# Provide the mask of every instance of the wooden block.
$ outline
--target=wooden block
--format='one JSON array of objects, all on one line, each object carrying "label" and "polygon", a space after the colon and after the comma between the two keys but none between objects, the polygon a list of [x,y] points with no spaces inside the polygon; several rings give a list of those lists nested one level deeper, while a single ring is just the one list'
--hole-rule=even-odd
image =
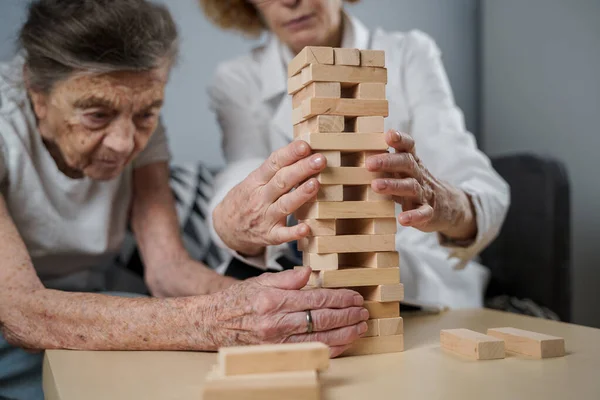
[{"label": "wooden block", "polygon": [[379,302],[375,301],[365,300],[363,306],[365,308],[369,311],[369,319],[373,319],[390,318],[399,317],[400,313],[399,306],[399,302]]},{"label": "wooden block", "polygon": [[343,201],[354,201],[377,202],[393,202],[391,196],[377,193],[373,191],[372,187],[369,185],[360,185],[356,186],[347,186],[343,188]]},{"label": "wooden block", "polygon": [[338,253],[326,254],[317,254],[304,252],[302,253],[303,259],[303,266],[307,266],[311,267],[313,271],[328,270],[334,270],[338,269]]},{"label": "wooden block", "polygon": [[[361,116],[354,118],[345,118],[344,130],[345,132],[364,133],[384,133],[385,125],[383,116]],[[389,147],[388,145],[386,149]]]},{"label": "wooden block", "polygon": [[382,68],[385,67],[385,52],[381,50],[361,50],[361,61],[360,65],[364,67],[378,67]]},{"label": "wooden block", "polygon": [[472,359],[479,360],[501,359],[505,357],[505,345],[503,340],[467,329],[449,329],[440,331],[440,340],[442,348]]},{"label": "wooden block", "polygon": [[311,134],[298,136],[297,139],[306,141],[314,151],[329,150],[351,151],[368,150],[387,150],[389,146],[386,144],[384,133],[364,134],[332,133],[315,133]]},{"label": "wooden block", "polygon": [[337,65],[360,66],[360,50],[356,49],[348,48],[334,48],[334,64]]},{"label": "wooden block", "polygon": [[328,166],[320,173],[316,177],[319,182],[324,185],[329,185],[333,184],[338,185],[370,185],[373,180],[376,179],[385,177],[385,173],[381,172],[373,172],[369,171],[364,167],[330,167]]},{"label": "wooden block", "polygon": [[294,138],[315,133],[338,133],[344,131],[345,121],[343,116],[325,115],[319,115],[294,126]]},{"label": "wooden block", "polygon": [[309,237],[308,242],[303,251],[322,254],[325,253],[346,253],[369,252],[382,252],[395,250],[395,234],[389,234],[387,235],[354,235],[332,236],[323,236]]},{"label": "wooden block", "polygon": [[293,108],[297,108],[301,105],[303,101],[309,98],[341,98],[341,84],[338,82],[313,82],[296,93],[293,96],[292,100]]},{"label": "wooden block", "polygon": [[321,342],[307,342],[305,343],[278,344],[226,347],[219,349],[218,360],[221,375],[225,376],[281,372],[315,370],[326,370],[329,366],[329,347]]},{"label": "wooden block", "polygon": [[377,319],[377,326],[378,336],[383,336],[398,335],[403,334],[403,319],[400,317],[394,317],[392,318]]},{"label": "wooden block", "polygon": [[393,202],[372,202],[350,201],[345,201],[341,202],[317,202],[307,203],[298,209],[294,214],[297,220],[310,219],[336,219],[379,218],[395,218],[395,206]]},{"label": "wooden block", "polygon": [[341,154],[341,166],[350,167],[365,167],[368,157],[375,155],[388,153],[387,151],[378,150],[380,151],[363,151],[347,153],[347,152]]},{"label": "wooden block", "polygon": [[[381,99],[386,99],[386,85],[382,83],[361,83],[348,89],[351,89],[343,93],[342,97],[360,99],[370,99],[374,100]],[[321,96],[324,97],[335,97],[333,96]]]},{"label": "wooden block", "polygon": [[369,269],[355,268],[357,269],[327,270],[313,272],[309,281],[309,286],[328,288],[350,287],[371,286],[376,285],[399,284],[399,268],[373,269]]},{"label": "wooden block", "polygon": [[307,46],[296,55],[288,65],[288,77],[291,77],[295,75],[308,65],[313,63],[320,64],[334,64],[334,55],[333,48],[329,47]]},{"label": "wooden block", "polygon": [[[361,116],[388,116],[388,100],[368,100],[350,99],[310,98],[303,101],[301,105],[292,111],[292,123],[295,125],[300,123],[307,119],[320,115],[332,115],[356,117]],[[369,132],[372,133],[379,133],[377,132]]]},{"label": "wooden block", "polygon": [[360,83],[387,83],[387,70],[383,68],[338,65],[337,65],[310,64],[303,68],[300,75],[301,79],[294,80],[295,77],[288,79],[288,94],[293,94],[300,90],[304,87],[313,82],[341,82],[342,87]]},{"label": "wooden block", "polygon": [[351,289],[357,292],[362,295],[365,300],[384,302],[396,302],[404,300],[404,288],[402,284],[391,284],[389,285],[363,286],[352,287]]},{"label": "wooden block", "polygon": [[339,202],[343,201],[343,197],[344,191],[343,185],[323,185],[320,186],[316,197],[316,201],[331,202]]},{"label": "wooden block", "polygon": [[[381,219],[352,219],[354,220],[338,219],[335,223],[335,230],[337,235],[376,235],[395,234],[397,230],[396,218],[383,218]],[[322,237],[327,235],[318,235]]]},{"label": "wooden block", "polygon": [[404,339],[403,335],[393,335],[389,336],[363,337],[356,340],[350,348],[343,353],[344,356],[352,356],[378,354],[400,352],[404,351]]},{"label": "wooden block", "polygon": [[390,252],[382,252],[360,253],[354,253],[340,254],[339,260],[341,265],[347,267],[377,268],[395,268],[399,267],[399,254],[395,250]]},{"label": "wooden block", "polygon": [[284,372],[266,374],[241,375],[224,377],[216,375],[208,376],[203,388],[203,400],[275,400],[279,399],[302,400],[318,400],[320,396],[320,387],[316,371],[306,371]]},{"label": "wooden block", "polygon": [[319,154],[321,154],[326,158],[327,162],[327,167],[341,167],[341,152],[337,150],[328,150],[324,151],[319,151]]},{"label": "wooden block", "polygon": [[565,342],[563,338],[509,327],[499,328],[488,329],[487,334],[496,338],[504,340],[507,351],[537,358],[544,358],[561,357],[565,355]]},{"label": "wooden block", "polygon": [[379,326],[377,320],[373,319],[370,319],[364,322],[368,323],[367,324],[367,330],[363,335],[362,337],[368,337],[379,336]]},{"label": "wooden block", "polygon": [[335,236],[337,233],[336,229],[337,223],[335,219],[330,219],[326,220],[322,219],[316,220],[318,219],[310,219],[306,220],[299,221],[308,225],[311,231],[311,236]]}]

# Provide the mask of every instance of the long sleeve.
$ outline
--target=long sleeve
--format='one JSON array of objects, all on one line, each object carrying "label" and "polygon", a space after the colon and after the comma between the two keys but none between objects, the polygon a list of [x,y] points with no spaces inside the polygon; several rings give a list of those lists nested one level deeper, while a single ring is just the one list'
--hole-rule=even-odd
[{"label": "long sleeve", "polygon": [[474,241],[463,247],[444,239],[440,234],[441,245],[452,247],[451,256],[461,259],[457,267],[462,267],[496,237],[503,223],[509,204],[509,188],[505,181],[494,171],[487,156],[478,150],[473,135],[466,130],[462,113],[456,105],[452,93],[441,59],[440,51],[432,39],[421,32],[412,32],[405,37],[404,68],[401,68],[401,80],[406,92],[407,100],[411,116],[410,133],[415,139],[417,154],[433,175],[460,188],[471,196],[475,208],[478,233]]}]

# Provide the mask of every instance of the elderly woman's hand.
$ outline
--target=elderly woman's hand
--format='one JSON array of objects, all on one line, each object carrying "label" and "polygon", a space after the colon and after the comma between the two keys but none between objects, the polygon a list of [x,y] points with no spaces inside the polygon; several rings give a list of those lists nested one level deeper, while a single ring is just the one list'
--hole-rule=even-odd
[{"label": "elderly woman's hand", "polygon": [[[298,290],[305,286],[311,273],[309,267],[272,274],[266,273],[258,277],[244,281],[213,295],[204,328],[214,347],[268,343],[285,343],[319,341],[331,346],[331,357],[339,355],[368,330],[365,322],[369,317],[368,311],[362,307],[363,299],[357,292],[344,289],[322,289]],[[312,333],[308,333],[307,314],[306,310],[310,310],[313,322]]]},{"label": "elderly woman's hand", "polygon": [[[266,161],[243,181],[232,189],[213,212],[214,228],[227,246],[245,255],[251,256],[260,254],[266,246],[280,244],[300,239],[307,236],[311,229],[303,223],[287,228],[286,217],[318,194],[319,182],[315,178],[307,179],[323,170],[326,166],[326,158],[320,154],[310,155],[311,149],[305,141],[295,141],[290,144],[272,153]],[[295,190],[290,190],[300,184]]]},{"label": "elderly woman's hand", "polygon": [[425,232],[439,232],[450,238],[458,240],[468,240],[476,237],[477,229],[474,210],[470,199],[465,192],[435,178],[425,167],[416,155],[415,148],[415,143],[410,135],[391,130],[386,133],[386,142],[395,149],[395,153],[380,154],[369,157],[366,163],[367,168],[371,171],[390,172],[390,178],[375,179],[372,183],[372,188],[376,193],[391,195],[394,200],[402,206],[402,212],[398,216],[399,223],[404,226],[410,226]]}]

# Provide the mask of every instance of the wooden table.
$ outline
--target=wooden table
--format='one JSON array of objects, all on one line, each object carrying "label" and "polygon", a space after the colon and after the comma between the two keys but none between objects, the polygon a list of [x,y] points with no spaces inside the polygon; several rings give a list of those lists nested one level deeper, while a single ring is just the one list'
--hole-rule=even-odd
[{"label": "wooden table", "polygon": [[[450,311],[437,315],[405,317],[405,353],[343,358],[332,360],[330,369],[321,376],[323,386],[323,399],[372,399],[545,399],[600,399],[600,330],[586,327],[537,319],[487,310],[478,309]],[[44,389],[48,400],[123,400],[139,399],[150,400],[201,399],[204,377],[216,360],[215,353],[173,352],[97,352],[47,351],[44,368]],[[439,346],[439,329],[462,327],[484,332],[488,327],[510,326],[565,337],[568,356],[554,359],[537,360],[509,355],[505,360],[471,361],[442,351]]]}]

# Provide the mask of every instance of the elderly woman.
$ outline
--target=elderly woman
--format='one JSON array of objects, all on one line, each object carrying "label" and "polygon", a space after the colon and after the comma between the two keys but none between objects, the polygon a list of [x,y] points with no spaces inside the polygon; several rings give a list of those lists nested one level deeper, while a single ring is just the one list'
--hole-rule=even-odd
[{"label": "elderly woman", "polygon": [[[319,340],[329,344],[335,357],[365,331],[368,313],[362,306],[362,297],[355,292],[327,290],[299,291],[308,281],[309,269],[266,275],[239,283],[217,274],[189,257],[182,244],[174,204],[168,182],[169,150],[159,116],[169,72],[176,55],[178,33],[167,10],[144,0],[91,0],[66,4],[63,0],[39,0],[31,4],[28,18],[20,33],[21,54],[10,63],[0,65],[0,277],[0,398],[41,399],[41,349],[124,350],[214,350],[223,345]],[[144,261],[147,285],[155,298],[128,298],[98,293],[110,290],[107,267],[122,243],[128,223],[133,229]]]},{"label": "elderly woman", "polygon": [[[325,168],[326,161],[320,153],[311,155],[307,143],[300,141],[292,142],[291,99],[286,93],[287,63],[306,45],[385,50],[388,73],[387,96],[390,108],[386,138],[395,153],[370,156],[365,164],[370,171],[383,171],[391,174],[390,179],[375,179],[371,187],[377,193],[391,195],[398,204],[398,229],[396,245],[401,257],[401,273],[407,300],[423,303],[435,303],[453,307],[481,307],[488,271],[472,260],[494,238],[502,224],[509,202],[509,188],[492,168],[488,158],[477,149],[473,136],[466,131],[461,112],[455,104],[436,44],[426,35],[417,31],[406,33],[368,29],[344,10],[342,0],[307,0],[237,1],[201,0],[206,15],[220,27],[237,30],[250,35],[268,32],[267,42],[249,54],[219,65],[210,94],[222,132],[223,151],[228,165],[218,179],[217,191],[212,203],[215,239],[230,249],[234,256],[263,269],[282,269],[278,262],[290,248],[281,243],[306,237],[310,232],[307,224],[286,227],[286,216],[314,197],[319,183],[308,178]],[[226,227],[237,224],[235,235]],[[461,271],[453,270],[452,265],[467,267]]]}]

